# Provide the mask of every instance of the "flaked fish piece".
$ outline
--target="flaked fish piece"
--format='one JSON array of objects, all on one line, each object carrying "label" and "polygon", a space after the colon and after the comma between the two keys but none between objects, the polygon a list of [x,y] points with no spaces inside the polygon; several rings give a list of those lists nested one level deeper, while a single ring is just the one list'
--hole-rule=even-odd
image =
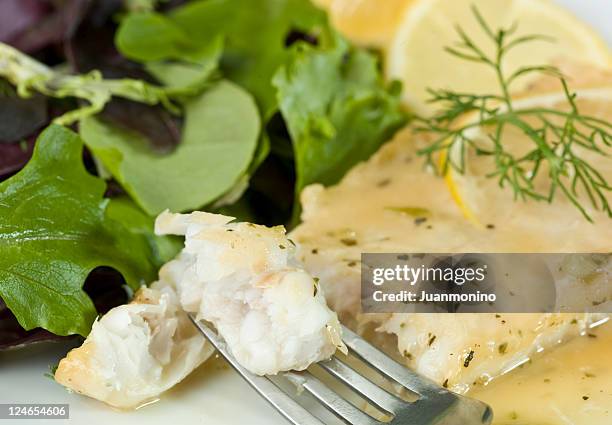
[{"label": "flaked fish piece", "polygon": [[55,381],[77,392],[97,399],[117,408],[135,408],[155,398],[161,393],[176,385],[211,355],[214,349],[197,331],[181,307],[174,289],[165,282],[161,281],[149,288],[141,288],[131,303],[113,308],[93,324],[91,331],[83,345],[70,351],[66,357],[61,360],[55,373]]},{"label": "flaked fish piece", "polygon": [[340,337],[341,330],[336,314],[327,307],[324,295],[315,279],[302,269],[294,254],[295,247],[287,237],[282,226],[270,228],[248,223],[232,223],[233,218],[204,213],[190,214],[172,214],[165,211],[156,220],[156,233],[185,235],[185,247],[178,257],[160,269],[160,279],[171,282],[176,288],[185,311],[197,313],[197,317],[212,322],[226,341],[231,352],[244,367],[256,374],[274,374],[280,371],[306,369],[311,363],[329,358],[342,344]]},{"label": "flaked fish piece", "polygon": [[271,374],[290,369],[303,370],[313,363],[330,357],[337,348],[343,348],[340,325],[336,315],[325,305],[325,298],[315,279],[305,271],[295,257],[293,243],[287,239],[283,226],[271,228],[247,223],[231,223],[233,218],[209,213],[175,214],[164,212],[156,220],[157,234],[185,235],[185,247],[179,255],[160,269],[158,281],[149,288],[141,288],[131,303],[114,308],[94,323],[92,330],[83,345],[71,351],[60,363],[55,375],[57,381],[70,389],[120,408],[134,408],[156,397],[179,382],[212,354],[213,349],[199,333],[188,317],[187,311],[213,323],[224,338],[235,357],[248,369],[257,374]]}]

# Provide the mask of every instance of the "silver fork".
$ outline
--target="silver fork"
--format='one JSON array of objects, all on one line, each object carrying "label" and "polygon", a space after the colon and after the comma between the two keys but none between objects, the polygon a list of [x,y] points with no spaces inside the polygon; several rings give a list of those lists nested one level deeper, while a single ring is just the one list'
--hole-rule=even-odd
[{"label": "silver fork", "polygon": [[[326,408],[348,425],[489,425],[494,414],[489,406],[477,400],[456,394],[417,374],[398,363],[354,333],[343,326],[343,340],[348,347],[351,354],[362,360],[374,370],[418,396],[416,401],[408,402],[387,391],[360,374],[335,356],[329,360],[318,363],[325,371],[372,404],[392,417],[391,421],[381,421],[371,416],[348,401],[330,388],[308,371],[281,373],[283,377],[312,395]],[[289,393],[278,386],[268,377],[254,375],[241,366],[228,350],[224,341],[213,329],[190,315],[192,321],[200,331],[240,375],[265,399],[293,425],[325,425],[322,421],[299,404]]]}]

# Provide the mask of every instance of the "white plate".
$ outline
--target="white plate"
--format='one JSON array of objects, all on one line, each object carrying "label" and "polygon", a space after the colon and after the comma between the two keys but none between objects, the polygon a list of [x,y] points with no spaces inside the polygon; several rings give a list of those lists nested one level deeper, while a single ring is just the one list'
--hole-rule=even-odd
[{"label": "white plate", "polygon": [[[174,389],[163,395],[159,401],[132,412],[122,412],[114,410],[92,399],[69,393],[45,375],[49,370],[49,366],[56,364],[65,354],[69,347],[59,344],[46,344],[13,352],[0,353],[0,403],[69,403],[71,420],[53,420],[50,424],[125,425],[139,423],[150,425],[174,424],[241,425],[247,423],[251,425],[287,425],[286,421],[256,395],[242,379],[220,361],[209,361]],[[604,37],[612,46],[612,2],[608,0],[556,0],[560,3],[573,10],[579,17],[593,25]],[[0,421],[0,423],[12,423],[18,425],[42,423],[42,421]]]},{"label": "white plate", "polygon": [[[44,374],[49,373],[49,366],[57,364],[58,360],[64,356],[69,347],[64,344],[41,344],[28,349],[11,352],[0,353],[0,403],[66,403],[70,405],[70,419],[47,421],[54,425],[66,424],[109,425],[126,425],[130,424],[165,425],[171,424],[184,425],[194,424],[221,425],[245,424],[254,425],[287,425],[286,421],[270,407],[224,362],[218,359],[211,359],[176,387],[161,396],[159,400],[134,411],[117,411],[95,400],[75,394],[71,394]],[[12,420],[0,420],[0,424],[10,422],[15,425],[25,425],[29,422],[36,424],[44,421]]]}]

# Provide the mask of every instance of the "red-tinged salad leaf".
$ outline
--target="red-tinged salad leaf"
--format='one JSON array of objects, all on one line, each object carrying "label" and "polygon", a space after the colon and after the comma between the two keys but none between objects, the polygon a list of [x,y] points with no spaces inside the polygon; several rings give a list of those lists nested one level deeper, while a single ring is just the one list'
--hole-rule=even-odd
[{"label": "red-tinged salad leaf", "polygon": [[9,144],[0,144],[0,180],[20,170],[29,160],[32,154],[35,141],[33,137],[30,137],[22,142]]},{"label": "red-tinged salad leaf", "polygon": [[35,27],[42,20],[52,12],[52,8],[51,4],[45,1],[37,0],[3,0],[0,4],[0,41],[11,44],[21,35],[28,30]]},{"label": "red-tinged salad leaf", "polygon": [[47,103],[45,98],[40,95],[35,95],[28,98],[23,98],[18,96],[14,89],[7,81],[0,79],[0,144],[18,142],[29,136],[42,127],[48,122],[47,111]]},{"label": "red-tinged salad leaf", "polygon": [[98,115],[100,119],[106,123],[128,132],[133,132],[139,135],[138,140],[143,142],[145,146],[152,152],[159,155],[169,154],[176,149],[180,142],[181,138],[182,119],[169,113],[166,109],[158,105],[152,106],[124,99],[116,98],[110,101]]},{"label": "red-tinged salad leaf", "polygon": [[87,334],[97,313],[92,301],[82,289],[85,279],[94,268],[106,265],[120,271],[129,286],[135,289],[156,277],[156,266],[150,243],[142,234],[134,233],[114,217],[110,218],[106,213],[108,201],[102,197],[106,186],[102,180],[87,173],[82,162],[83,144],[77,134],[63,127],[54,124],[40,135],[31,160],[19,173],[0,184],[0,292],[0,296],[25,330],[41,327],[57,335]]},{"label": "red-tinged salad leaf", "polygon": [[[6,32],[6,37],[0,37],[0,41],[7,43],[20,50],[29,54],[35,54],[39,57],[53,58],[57,56],[53,50],[63,43],[70,34],[71,29],[78,24],[92,4],[114,4],[115,11],[121,7],[121,0],[3,0],[0,4],[0,21],[3,27],[7,20],[8,30],[0,30],[0,34]],[[21,3],[16,8],[14,3]]]}]

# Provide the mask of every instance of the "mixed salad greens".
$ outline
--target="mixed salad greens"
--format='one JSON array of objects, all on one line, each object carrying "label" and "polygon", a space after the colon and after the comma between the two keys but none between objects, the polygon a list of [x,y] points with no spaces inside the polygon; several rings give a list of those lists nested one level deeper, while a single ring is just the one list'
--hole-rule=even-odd
[{"label": "mixed salad greens", "polygon": [[152,219],[165,209],[181,212],[199,209],[222,212],[263,224],[295,223],[299,215],[298,195],[301,189],[310,183],[334,184],[356,163],[367,158],[408,120],[399,103],[399,85],[383,83],[377,54],[353,46],[331,28],[324,13],[305,0],[194,0],[190,1],[116,0],[4,0],[0,5],[0,248],[0,349],[60,336],[87,335],[96,315],[127,300],[121,285],[134,289],[155,279],[158,267],[178,252],[177,240],[153,236]]}]

